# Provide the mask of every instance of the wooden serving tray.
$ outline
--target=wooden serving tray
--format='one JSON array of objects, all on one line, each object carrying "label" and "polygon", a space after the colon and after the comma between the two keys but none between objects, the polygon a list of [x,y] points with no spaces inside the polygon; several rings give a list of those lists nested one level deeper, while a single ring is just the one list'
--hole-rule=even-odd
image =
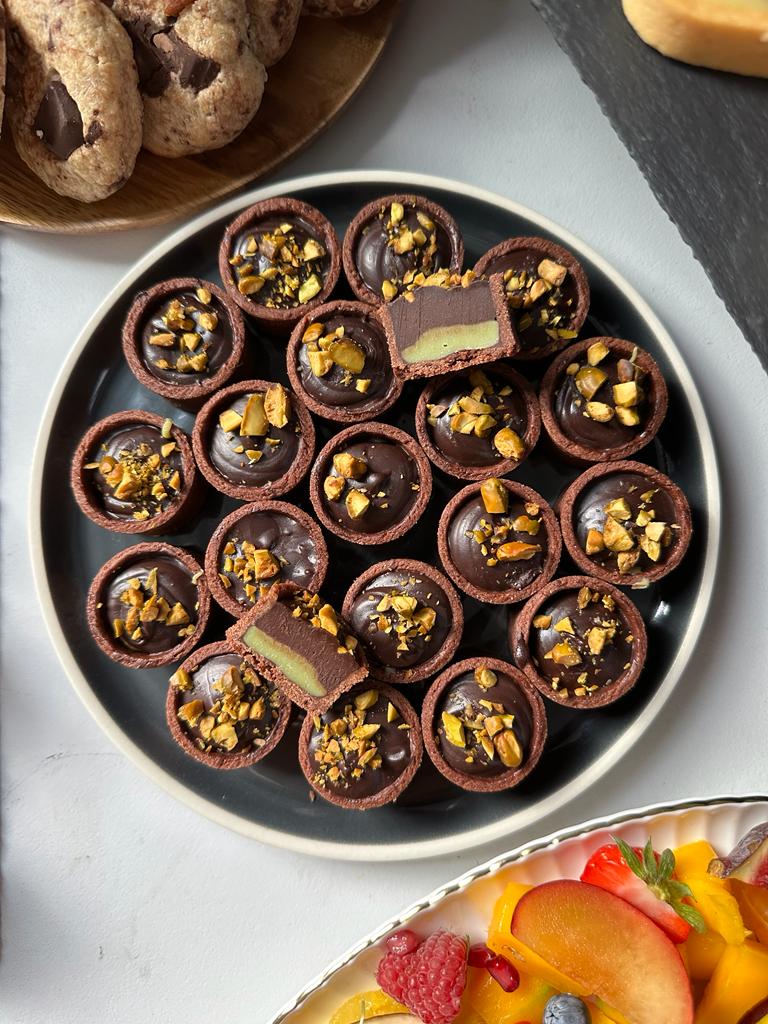
[{"label": "wooden serving tray", "polygon": [[8,129],[0,140],[0,221],[32,230],[79,234],[147,227],[186,216],[269,174],[299,151],[327,127],[362,86],[381,54],[397,15],[399,0],[383,0],[366,15],[341,19],[301,18],[296,40],[286,57],[270,70],[263,103],[251,124],[236,141],[221,149],[192,157],[172,160],[141,151],[133,177],[123,189],[105,200],[88,204],[54,194],[18,158]]}]

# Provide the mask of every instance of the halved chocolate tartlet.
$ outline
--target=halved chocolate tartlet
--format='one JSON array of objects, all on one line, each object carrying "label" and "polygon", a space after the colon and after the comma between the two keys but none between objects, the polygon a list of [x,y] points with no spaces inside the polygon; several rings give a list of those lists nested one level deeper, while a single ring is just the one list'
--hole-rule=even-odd
[{"label": "halved chocolate tartlet", "polygon": [[346,809],[367,810],[385,805],[395,800],[412,781],[423,757],[423,746],[418,716],[402,694],[387,685],[365,683],[340,698],[326,712],[306,715],[299,741],[299,757],[302,771],[315,792],[329,802]]},{"label": "halved chocolate tartlet", "polygon": [[590,290],[586,275],[579,261],[566,248],[539,237],[516,237],[505,240],[492,248],[475,264],[475,273],[483,278],[497,273],[502,276],[509,320],[517,345],[516,359],[526,360],[544,358],[558,351],[578,336],[587,316],[590,300]]},{"label": "halved chocolate tartlet", "polygon": [[277,333],[288,333],[303,315],[328,300],[338,281],[341,267],[340,245],[332,225],[318,210],[308,204],[289,197],[278,197],[259,202],[248,208],[227,227],[219,251],[219,271],[226,291],[237,304],[262,327]]},{"label": "halved chocolate tartlet", "polygon": [[542,700],[525,675],[510,663],[491,658],[473,658],[456,663],[444,671],[432,684],[425,699],[421,716],[423,738],[429,757],[443,776],[459,787],[474,792],[495,792],[515,787],[533,771],[541,756],[547,735],[547,718]]},{"label": "halved chocolate tartlet", "polygon": [[418,438],[431,461],[446,473],[463,480],[480,480],[490,476],[502,476],[515,470],[528,456],[538,441],[541,423],[538,399],[531,385],[518,373],[504,363],[494,364],[440,377],[428,383],[418,401],[415,417]]},{"label": "halved chocolate tartlet", "polygon": [[461,640],[464,619],[461,601],[448,579],[434,567],[412,559],[397,559],[373,565],[352,583],[344,601],[342,614],[360,640],[366,652],[371,677],[388,682],[404,684],[423,680],[443,668],[453,656]]},{"label": "halved chocolate tartlet", "polygon": [[328,419],[344,423],[353,423],[373,418],[390,408],[400,395],[403,386],[393,373],[385,330],[377,310],[365,303],[340,300],[325,304],[303,318],[292,333],[287,352],[287,370],[292,387],[312,411]]},{"label": "halved chocolate tartlet", "polygon": [[152,534],[173,532],[184,528],[197,505],[202,490],[188,436],[169,419],[141,410],[127,410],[106,417],[90,427],[74,451],[69,482],[81,511],[96,524],[110,531],[131,534],[141,533]]},{"label": "halved chocolate tartlet", "polygon": [[647,636],[645,626],[637,608],[622,591],[604,581],[589,576],[571,576],[554,580],[530,600],[517,615],[510,618],[509,641],[514,660],[543,695],[554,702],[578,709],[591,709],[611,704],[629,691],[635,684],[645,663],[647,652]]},{"label": "halved chocolate tartlet", "polygon": [[208,545],[205,560],[206,575],[213,597],[224,610],[239,618],[275,583],[290,582],[304,589],[317,590],[322,586],[328,565],[328,551],[321,529],[311,517],[294,505],[278,501],[258,501],[237,508],[218,525]]},{"label": "halved chocolate tartlet", "polygon": [[251,766],[270,754],[285,733],[290,718],[291,704],[275,686],[261,675],[249,660],[234,652],[225,641],[197,648],[170,677],[166,703],[166,717],[172,737],[188,755],[212,768],[226,770]]},{"label": "halved chocolate tartlet", "polygon": [[398,428],[380,422],[367,422],[344,430],[331,439],[321,451],[313,467],[310,479],[310,496],[317,516],[325,527],[343,539],[359,544],[382,544],[400,537],[415,525],[429,500],[432,484],[430,464],[414,438]]},{"label": "halved chocolate tartlet", "polygon": [[465,247],[456,221],[443,207],[421,196],[397,194],[375,199],[364,206],[350,223],[343,241],[343,261],[345,274],[354,293],[361,301],[378,304],[390,301],[409,288],[419,284],[419,276],[426,277],[442,269],[461,274]]},{"label": "halved chocolate tartlet", "polygon": [[470,484],[455,495],[443,511],[438,526],[438,550],[445,570],[461,590],[480,601],[497,604],[508,604],[524,601],[547,583],[555,573],[560,559],[562,543],[556,516],[541,495],[530,488],[507,479],[489,478],[480,483]]},{"label": "halved chocolate tartlet", "polygon": [[223,494],[245,501],[279,496],[293,488],[306,473],[314,453],[315,433],[311,417],[301,401],[279,383],[251,380],[233,385],[217,393],[205,404],[196,417],[192,439],[194,454],[199,468],[211,485]]},{"label": "halved chocolate tartlet", "polygon": [[611,337],[598,337],[584,340],[562,352],[553,362],[545,374],[540,388],[540,402],[543,425],[554,446],[564,458],[583,463],[603,462],[625,459],[640,450],[654,438],[666,415],[668,400],[667,388],[658,366],[651,356],[629,341]]},{"label": "halved chocolate tartlet", "polygon": [[195,278],[178,278],[162,282],[138,294],[129,310],[122,332],[123,351],[130,369],[139,382],[151,391],[184,407],[197,408],[209,396],[229,383],[241,367],[244,354],[245,327],[240,310],[217,285]]},{"label": "halved chocolate tartlet", "polygon": [[277,583],[227,632],[227,639],[239,653],[254,659],[260,671],[297,705],[310,712],[323,712],[342,694],[367,677],[368,669],[363,649],[348,626],[328,603],[317,593],[301,589],[289,583]]},{"label": "halved chocolate tartlet", "polygon": [[564,542],[570,555],[582,571],[621,586],[642,586],[662,578],[679,565],[689,545],[692,529],[690,508],[684,493],[666,475],[646,464],[628,461],[591,466],[569,486],[560,499],[559,513]]},{"label": "halved chocolate tartlet", "polygon": [[87,601],[87,619],[94,640],[106,655],[124,667],[141,669],[161,666],[183,659],[199,641],[206,627],[210,610],[210,595],[202,568],[194,557],[184,549],[160,542],[149,542],[132,546],[116,554],[103,565],[90,586]]}]

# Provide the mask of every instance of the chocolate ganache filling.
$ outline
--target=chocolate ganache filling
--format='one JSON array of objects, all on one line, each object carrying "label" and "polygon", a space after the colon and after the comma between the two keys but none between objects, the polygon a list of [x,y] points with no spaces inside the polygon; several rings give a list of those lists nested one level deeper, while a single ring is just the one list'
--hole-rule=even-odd
[{"label": "chocolate ganache filling", "polygon": [[152,425],[137,424],[118,429],[102,440],[86,465],[90,487],[96,493],[105,513],[117,519],[148,519],[164,511],[178,495],[183,486],[181,453],[172,437],[164,438],[160,429]]},{"label": "chocolate ganache filling", "polygon": [[206,378],[215,374],[231,356],[233,348],[233,334],[227,310],[206,288],[200,287],[196,291],[186,290],[178,293],[171,298],[166,297],[150,312],[141,328],[141,352],[144,363],[149,372],[159,380],[184,386],[197,378]]},{"label": "chocolate ganache filling", "polygon": [[319,238],[317,229],[305,218],[286,212],[285,217],[268,217],[250,226],[235,240],[229,262],[233,270],[239,291],[253,301],[269,308],[284,309],[294,308],[314,298],[321,291],[330,268],[330,258],[323,241]]},{"label": "chocolate ganache filling", "polygon": [[234,399],[219,415],[212,428],[209,440],[209,456],[212,464],[225,479],[232,483],[244,486],[261,486],[279,479],[289,471],[294,462],[301,443],[300,426],[291,405],[290,395],[278,384],[270,387],[263,393],[244,394]]},{"label": "chocolate ganache filling", "polygon": [[356,315],[346,313],[332,315],[322,321],[311,324],[304,333],[297,357],[297,366],[303,387],[316,400],[330,406],[359,406],[375,401],[388,393],[392,387],[393,375],[385,336],[382,328],[372,314]]}]

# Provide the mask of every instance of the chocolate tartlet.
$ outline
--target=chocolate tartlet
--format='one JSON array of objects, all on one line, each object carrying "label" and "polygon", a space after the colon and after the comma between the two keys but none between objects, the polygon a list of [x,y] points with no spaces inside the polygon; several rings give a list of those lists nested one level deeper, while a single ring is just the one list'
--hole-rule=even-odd
[{"label": "chocolate tartlet", "polygon": [[517,237],[503,241],[484,254],[473,269],[478,276],[502,275],[510,325],[518,346],[516,358],[521,360],[540,359],[555,353],[577,337],[585,321],[590,301],[590,290],[586,275],[579,261],[565,248],[540,237]]},{"label": "chocolate tartlet", "polygon": [[426,696],[422,712],[422,731],[425,745],[430,758],[442,775],[459,787],[474,792],[495,792],[512,788],[529,775],[540,759],[547,735],[547,721],[543,702],[524,674],[512,665],[492,658],[474,658],[453,664],[433,682]]},{"label": "chocolate tartlet", "polygon": [[507,315],[501,277],[497,275],[487,280],[479,280],[469,271],[462,276],[440,271],[425,279],[418,288],[404,292],[400,297],[381,307],[394,373],[403,380],[428,377],[516,355],[517,346]]},{"label": "chocolate tartlet", "polygon": [[227,633],[227,640],[244,656],[254,659],[260,671],[297,705],[310,712],[323,712],[342,694],[367,677],[368,669],[364,653],[357,639],[331,606],[316,593],[301,589],[289,583],[275,584]]},{"label": "chocolate tartlet", "polygon": [[506,479],[490,478],[480,483],[470,484],[455,495],[443,511],[438,526],[438,550],[445,570],[461,590],[480,601],[497,604],[509,604],[526,600],[553,577],[560,559],[562,542],[556,516],[540,494],[524,485]]},{"label": "chocolate tartlet", "polygon": [[384,326],[377,311],[363,302],[335,301],[325,304],[303,318],[293,331],[287,350],[287,370],[292,387],[312,411],[325,418],[344,423],[353,423],[373,418],[390,408],[400,395],[403,386],[393,373]]},{"label": "chocolate tartlet", "polygon": [[131,534],[141,533],[152,534],[174,532],[183,528],[196,508],[201,488],[189,440],[186,434],[169,419],[141,410],[129,410],[109,416],[93,425],[79,442],[73,457],[70,480],[75,499],[83,513],[96,524],[110,531]]},{"label": "chocolate tartlet", "polygon": [[310,497],[316,513],[322,524],[341,538],[359,544],[382,544],[400,537],[415,525],[428,503],[432,485],[431,466],[414,438],[403,431],[384,423],[368,422],[344,430],[330,440],[321,451],[313,467],[310,479]]},{"label": "chocolate tartlet", "polygon": [[317,591],[323,584],[328,565],[328,551],[321,529],[313,519],[294,505],[277,501],[258,501],[237,508],[218,525],[208,545],[205,560],[206,575],[213,597],[224,610],[239,618],[275,583],[290,582],[304,589]]},{"label": "chocolate tartlet", "polygon": [[641,586],[664,577],[680,563],[689,545],[692,529],[690,508],[684,493],[669,478],[654,468],[638,462],[624,461],[590,467],[569,486],[560,499],[559,513],[564,542],[572,558],[583,571],[617,585]]},{"label": "chocolate tartlet", "polygon": [[554,360],[542,380],[540,395],[542,422],[556,449],[567,459],[583,463],[623,460],[641,449],[653,439],[666,415],[668,400],[667,388],[658,366],[651,356],[629,341],[610,337],[589,338],[570,347]]},{"label": "chocolate tartlet", "polygon": [[205,404],[196,417],[192,439],[194,454],[201,471],[212,486],[226,495],[244,501],[279,496],[294,487],[306,473],[314,453],[315,441],[314,425],[302,402],[280,384],[251,379],[229,387],[217,393]]},{"label": "chocolate tartlet", "polygon": [[260,676],[254,665],[233,651],[227,643],[221,642],[200,647],[188,657],[170,678],[166,704],[166,717],[172,737],[187,754],[212,768],[226,770],[248,767],[258,762],[272,751],[285,733],[290,717],[291,704],[271,682]]},{"label": "chocolate tartlet", "polygon": [[480,480],[490,476],[502,476],[513,471],[525,460],[537,443],[541,425],[538,399],[532,387],[518,372],[501,363],[438,378],[429,382],[419,398],[415,415],[417,435],[430,460],[446,473],[463,480]]},{"label": "chocolate tartlet", "polygon": [[423,746],[418,716],[404,696],[390,687],[380,683],[373,686],[363,684],[341,698],[322,714],[307,715],[302,728],[299,743],[299,757],[302,771],[315,792],[329,802],[346,809],[369,810],[393,802],[412,781],[423,757]]},{"label": "chocolate tartlet", "polygon": [[343,261],[345,274],[354,293],[361,301],[378,304],[392,300],[412,285],[418,287],[420,275],[426,277],[441,269],[460,274],[464,258],[464,245],[457,223],[444,208],[421,196],[399,194],[378,198],[365,205],[350,223],[343,241]]},{"label": "chocolate tartlet", "polygon": [[219,271],[226,291],[237,304],[262,327],[277,333],[288,333],[303,315],[328,300],[338,281],[341,265],[340,245],[332,225],[316,208],[293,198],[279,197],[257,203],[247,209],[227,227],[219,251]]},{"label": "chocolate tartlet", "polygon": [[611,704],[630,690],[638,679],[647,656],[647,636],[645,626],[638,610],[625,594],[609,583],[587,576],[571,576],[554,580],[527,603],[516,617],[510,619],[509,640],[514,660],[543,695],[553,701],[576,709],[590,709]]},{"label": "chocolate tartlet", "polygon": [[245,327],[239,308],[214,284],[195,278],[176,278],[158,284],[138,294],[130,309],[123,328],[122,341],[124,355],[131,371],[140,383],[153,392],[184,407],[197,408],[211,394],[230,383],[243,362]]},{"label": "chocolate tartlet", "polygon": [[119,552],[103,565],[90,586],[87,601],[87,620],[94,639],[105,654],[122,666],[130,668],[152,668],[183,659],[199,641],[206,627],[210,610],[210,595],[202,568],[190,553],[181,548],[159,542],[137,544]]},{"label": "chocolate tartlet", "polygon": [[393,683],[409,683],[423,680],[443,668],[454,655],[461,639],[464,619],[461,602],[451,583],[435,568],[422,562],[408,559],[396,559],[372,566],[352,583],[344,601],[342,613],[366,651],[371,677]]}]

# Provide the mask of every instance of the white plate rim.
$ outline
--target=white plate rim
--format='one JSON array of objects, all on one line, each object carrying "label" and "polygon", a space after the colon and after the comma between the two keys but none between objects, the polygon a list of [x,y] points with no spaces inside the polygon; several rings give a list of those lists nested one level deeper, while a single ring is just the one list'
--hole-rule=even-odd
[{"label": "white plate rim", "polygon": [[591,834],[647,821],[649,832],[653,831],[653,821],[659,817],[671,815],[678,816],[698,809],[713,815],[735,807],[764,803],[768,806],[768,794],[751,793],[739,796],[720,796],[704,799],[692,798],[631,809],[600,818],[590,819],[578,824],[561,829],[496,856],[440,886],[370,932],[329,965],[271,1017],[265,1024],[290,1024],[290,1017],[308,998],[333,979],[334,975],[352,963],[360,954],[381,942],[384,937],[407,924],[422,911],[434,909],[447,897],[464,891],[477,880],[490,877],[505,867],[522,862],[531,855],[551,850],[567,841],[585,838]]},{"label": "white plate rim", "polygon": [[[38,428],[31,469],[28,510],[28,539],[34,582],[45,625],[57,656],[76,693],[109,739],[151,779],[187,806],[224,827],[264,843],[312,856],[341,860],[388,861],[430,858],[479,847],[520,830],[557,811],[594,783],[627,753],[656,717],[672,693],[696,645],[711,602],[720,550],[721,532],[721,485],[714,443],[705,410],[690,371],[670,334],[645,300],[629,282],[589,245],[555,222],[520,203],[480,187],[434,175],[386,170],[332,172],[286,179],[238,195],[183,224],[146,253],[111,290],[86,323],[64,361],[52,389]],[[585,772],[544,799],[495,822],[454,836],[381,846],[374,844],[349,845],[297,836],[249,821],[192,791],[161,768],[127,736],[101,705],[74,659],[56,615],[52,592],[38,552],[42,550],[42,489],[45,458],[56,409],[77,360],[100,321],[140,275],[171,249],[222,217],[231,216],[255,202],[278,195],[327,186],[406,183],[415,190],[448,190],[503,208],[538,225],[541,230],[561,239],[566,246],[584,254],[625,296],[651,330],[679,378],[689,404],[702,448],[706,503],[707,542],[702,575],[691,618],[676,654],[657,691],[638,717]]]}]

